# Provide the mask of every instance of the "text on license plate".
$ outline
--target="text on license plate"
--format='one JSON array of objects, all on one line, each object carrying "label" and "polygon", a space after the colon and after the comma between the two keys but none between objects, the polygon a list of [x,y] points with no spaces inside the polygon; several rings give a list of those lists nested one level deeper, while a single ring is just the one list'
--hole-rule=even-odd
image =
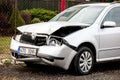
[{"label": "text on license plate", "polygon": [[21,53],[25,54],[29,54],[36,55],[37,51],[37,49],[33,48],[29,48],[21,47],[18,49],[18,53],[20,53],[21,55]]}]

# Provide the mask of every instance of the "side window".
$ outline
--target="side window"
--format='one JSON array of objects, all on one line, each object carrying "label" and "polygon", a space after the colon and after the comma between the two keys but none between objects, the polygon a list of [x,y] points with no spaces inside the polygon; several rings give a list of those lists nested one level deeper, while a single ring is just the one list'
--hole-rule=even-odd
[{"label": "side window", "polygon": [[120,27],[120,7],[116,7],[112,9],[111,9],[106,16],[105,15],[104,21],[114,21],[116,23],[117,27]]}]

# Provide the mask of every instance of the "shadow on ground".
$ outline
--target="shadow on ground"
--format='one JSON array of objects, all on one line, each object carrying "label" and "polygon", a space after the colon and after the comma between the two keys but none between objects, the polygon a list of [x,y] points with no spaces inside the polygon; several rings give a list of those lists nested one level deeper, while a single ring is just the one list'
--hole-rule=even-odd
[{"label": "shadow on ground", "polygon": [[[29,71],[27,72],[31,71],[32,73],[36,73],[41,72],[47,74],[54,74],[52,75],[56,74],[54,75],[59,74],[64,74],[73,75],[75,74],[71,74],[73,73],[62,69],[58,67],[45,65],[35,64],[35,65],[28,67],[25,65],[20,68],[18,67],[16,67],[16,70],[23,72]],[[97,73],[102,72],[104,73],[109,71],[120,70],[120,61],[115,61],[117,62],[108,62],[96,64],[95,65],[92,71],[92,73],[96,73],[99,72]]]},{"label": "shadow on ground", "polygon": [[0,66],[0,80],[120,80],[120,76],[119,78],[120,72],[120,63],[118,60],[117,62],[113,62],[105,63],[96,64],[94,68],[93,69],[91,74],[80,76],[82,75],[75,75],[71,73],[68,73],[68,71],[66,71],[60,68],[51,66],[43,65],[34,65],[30,67],[26,67],[26,65],[22,63],[23,64],[12,65],[6,66],[8,65],[4,66]]}]

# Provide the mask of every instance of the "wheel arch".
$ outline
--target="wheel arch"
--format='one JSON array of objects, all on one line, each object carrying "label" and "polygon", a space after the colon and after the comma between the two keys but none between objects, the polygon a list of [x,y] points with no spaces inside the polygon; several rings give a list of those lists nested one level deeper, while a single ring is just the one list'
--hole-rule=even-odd
[{"label": "wheel arch", "polygon": [[[94,63],[96,63],[96,52],[97,54],[95,45],[91,44],[93,43],[87,42],[85,42],[81,44],[76,48],[77,53],[79,49],[84,46],[85,47],[86,47],[90,48],[93,53],[94,59]],[[69,67],[69,71],[73,71],[74,67],[73,63],[74,65],[74,60],[77,54],[73,57],[73,58],[71,62]]]},{"label": "wheel arch", "polygon": [[77,51],[82,47],[84,46],[90,48],[92,50],[94,57],[95,60],[94,60],[96,63],[96,52],[97,54],[95,46],[91,43],[89,42],[85,42],[81,44],[76,48],[76,52]]}]

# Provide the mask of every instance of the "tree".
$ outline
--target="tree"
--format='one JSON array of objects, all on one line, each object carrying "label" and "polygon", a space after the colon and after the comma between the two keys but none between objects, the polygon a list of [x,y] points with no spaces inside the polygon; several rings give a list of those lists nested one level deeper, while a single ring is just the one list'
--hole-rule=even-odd
[{"label": "tree", "polygon": [[25,22],[22,18],[20,14],[19,10],[17,6],[17,0],[15,0],[15,4],[13,6],[12,13],[10,18],[9,23],[11,26],[10,31],[16,33],[16,28],[19,26],[25,25]]}]

